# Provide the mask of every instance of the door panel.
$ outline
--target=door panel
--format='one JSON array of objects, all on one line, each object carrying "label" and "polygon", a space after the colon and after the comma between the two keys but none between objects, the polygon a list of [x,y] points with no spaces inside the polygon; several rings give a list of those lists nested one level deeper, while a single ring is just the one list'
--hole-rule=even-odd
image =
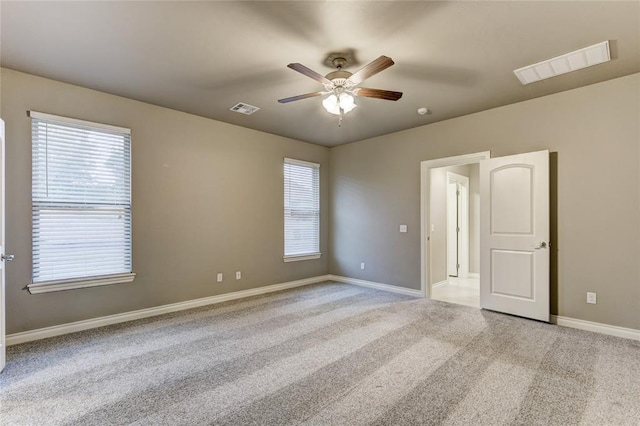
[{"label": "door panel", "polygon": [[[495,249],[491,251],[491,267],[492,275],[490,280],[491,284],[491,294],[515,297],[529,299],[533,299],[534,295],[534,285],[533,278],[534,260],[531,252],[526,252]],[[508,268],[501,267],[501,265],[509,265]]]},{"label": "door panel", "polygon": [[548,151],[535,152],[480,161],[481,223],[481,249],[480,300],[482,308],[549,322],[549,198]]},{"label": "door panel", "polygon": [[490,194],[491,204],[491,234],[518,234],[529,235],[533,233],[532,219],[534,214],[532,210],[533,206],[533,168],[521,165],[513,165],[499,168],[491,171],[491,186],[492,190]]}]

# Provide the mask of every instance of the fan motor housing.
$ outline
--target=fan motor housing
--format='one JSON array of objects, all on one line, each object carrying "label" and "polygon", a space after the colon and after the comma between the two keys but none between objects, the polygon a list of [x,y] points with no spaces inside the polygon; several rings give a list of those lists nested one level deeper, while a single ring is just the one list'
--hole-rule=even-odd
[{"label": "fan motor housing", "polygon": [[351,77],[352,73],[348,71],[341,70],[337,70],[330,73],[325,76],[327,79],[333,81],[337,79],[341,79],[345,80]]}]

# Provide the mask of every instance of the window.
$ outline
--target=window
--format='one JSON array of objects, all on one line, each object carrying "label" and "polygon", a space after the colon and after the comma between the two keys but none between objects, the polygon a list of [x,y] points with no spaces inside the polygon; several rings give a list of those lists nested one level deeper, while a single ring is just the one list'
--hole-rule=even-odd
[{"label": "window", "polygon": [[319,164],[285,158],[284,163],[284,262],[300,260],[315,259],[320,258],[319,241],[320,218],[319,207]]},{"label": "window", "polygon": [[29,112],[32,123],[32,283],[28,285],[29,291],[35,293],[132,281],[131,200],[131,130],[34,112]]}]

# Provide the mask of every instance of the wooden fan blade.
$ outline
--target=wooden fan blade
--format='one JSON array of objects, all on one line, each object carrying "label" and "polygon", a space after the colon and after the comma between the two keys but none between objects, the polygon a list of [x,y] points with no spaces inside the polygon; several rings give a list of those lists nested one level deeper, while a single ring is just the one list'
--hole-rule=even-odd
[{"label": "wooden fan blade", "polygon": [[348,80],[355,85],[360,83],[366,79],[380,72],[394,64],[394,61],[390,58],[385,56],[381,56],[361,69],[351,76]]},{"label": "wooden fan blade", "polygon": [[313,97],[320,96],[326,93],[327,92],[323,92],[317,91],[319,92],[313,92],[299,95],[278,100],[279,103],[287,103],[295,101]]},{"label": "wooden fan blade", "polygon": [[331,84],[331,81],[326,78],[320,74],[299,63],[291,63],[286,66],[300,73],[317,81],[322,84]]},{"label": "wooden fan blade", "polygon": [[401,92],[392,91],[376,89],[366,88],[356,88],[353,93],[358,96],[374,98],[388,100],[396,101],[402,97],[403,93]]}]

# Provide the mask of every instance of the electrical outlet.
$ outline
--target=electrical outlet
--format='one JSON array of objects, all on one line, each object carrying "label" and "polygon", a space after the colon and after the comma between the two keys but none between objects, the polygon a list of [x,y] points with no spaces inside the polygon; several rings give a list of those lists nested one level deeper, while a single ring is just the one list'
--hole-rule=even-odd
[{"label": "electrical outlet", "polygon": [[223,273],[218,273],[217,276],[217,282],[222,282],[223,280]]},{"label": "electrical outlet", "polygon": [[365,269],[365,264],[364,262],[360,264],[360,269],[363,270]]},{"label": "electrical outlet", "polygon": [[596,293],[592,292],[587,292],[587,303],[592,304],[596,304],[597,302],[597,297]]},{"label": "electrical outlet", "polygon": [[236,274],[236,280],[240,280],[241,278],[241,271],[237,271]]},{"label": "electrical outlet", "polygon": [[399,228],[399,232],[402,233],[406,233],[407,231],[407,225],[400,225]]}]

